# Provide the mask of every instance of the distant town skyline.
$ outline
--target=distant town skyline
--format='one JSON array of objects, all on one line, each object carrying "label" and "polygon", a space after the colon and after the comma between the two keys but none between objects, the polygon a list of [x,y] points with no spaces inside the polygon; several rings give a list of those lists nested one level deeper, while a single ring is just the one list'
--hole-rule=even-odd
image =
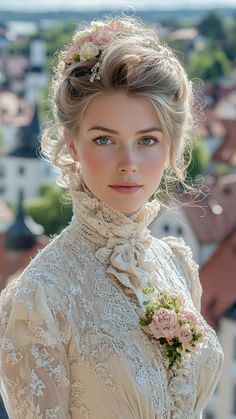
[{"label": "distant town skyline", "polygon": [[0,6],[0,10],[17,11],[50,11],[71,10],[80,11],[95,9],[99,10],[104,9],[120,9],[130,7],[137,10],[158,9],[162,10],[177,9],[183,8],[188,9],[200,8],[209,9],[213,8],[236,7],[236,0],[193,0],[186,4],[186,0],[49,0],[31,0],[31,2],[27,2],[24,0],[9,0],[6,2],[1,2]]}]

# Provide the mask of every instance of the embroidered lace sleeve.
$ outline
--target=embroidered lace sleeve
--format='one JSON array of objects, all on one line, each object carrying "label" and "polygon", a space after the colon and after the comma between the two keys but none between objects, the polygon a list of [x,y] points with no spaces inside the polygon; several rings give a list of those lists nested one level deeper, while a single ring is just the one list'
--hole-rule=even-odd
[{"label": "embroidered lace sleeve", "polygon": [[186,279],[187,286],[189,290],[194,304],[198,311],[200,311],[201,305],[202,287],[199,280],[199,268],[198,264],[194,261],[192,251],[190,247],[186,245],[186,244],[182,238],[177,238],[172,236],[168,236],[163,238],[162,240],[169,245],[172,250],[175,257],[177,263],[183,272]]},{"label": "embroidered lace sleeve", "polygon": [[14,281],[2,292],[0,302],[0,389],[7,412],[11,419],[61,419],[70,418],[69,409],[69,367],[66,352],[66,344],[68,340],[68,329],[65,325],[65,319],[61,312],[53,310],[49,303],[42,285],[32,281],[23,281],[19,279]]}]

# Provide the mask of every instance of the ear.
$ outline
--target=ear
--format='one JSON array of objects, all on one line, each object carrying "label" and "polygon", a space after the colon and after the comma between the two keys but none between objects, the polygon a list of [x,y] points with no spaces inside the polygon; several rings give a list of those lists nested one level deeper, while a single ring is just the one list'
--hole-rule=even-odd
[{"label": "ear", "polygon": [[76,151],[76,140],[69,130],[65,127],[63,129],[64,133],[64,137],[67,149],[69,153],[74,161],[79,161],[77,149]]},{"label": "ear", "polygon": [[75,142],[74,138],[73,140],[72,138],[71,141],[70,139],[68,143],[67,141],[67,149],[69,153],[74,161],[79,161],[78,153],[76,149]]}]

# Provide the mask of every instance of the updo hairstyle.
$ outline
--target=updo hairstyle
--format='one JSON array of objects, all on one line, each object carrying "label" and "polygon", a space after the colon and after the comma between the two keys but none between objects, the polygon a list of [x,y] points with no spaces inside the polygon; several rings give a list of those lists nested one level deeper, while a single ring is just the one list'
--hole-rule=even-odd
[{"label": "updo hairstyle", "polygon": [[[78,163],[73,161],[66,147],[67,138],[77,134],[83,113],[91,100],[96,96],[102,93],[111,93],[121,89],[130,95],[147,98],[154,107],[158,115],[165,136],[170,145],[169,164],[162,175],[167,188],[167,179],[173,179],[173,175],[178,182],[184,184],[186,169],[190,162],[185,160],[184,155],[193,124],[193,96],[192,83],[189,81],[183,66],[173,51],[157,37],[156,32],[135,18],[127,17],[108,18],[102,22],[92,22],[91,25],[101,24],[114,25],[118,28],[122,28],[106,46],[103,50],[100,60],[99,77],[95,77],[91,82],[91,72],[98,61],[96,57],[82,61],[72,61],[69,65],[66,59],[71,45],[68,46],[58,54],[58,61],[51,87],[51,103],[55,120],[44,130],[42,138],[42,151],[61,172],[64,186],[69,187],[69,180],[78,170]],[[72,46],[78,38],[90,28],[78,27],[73,36]]]}]

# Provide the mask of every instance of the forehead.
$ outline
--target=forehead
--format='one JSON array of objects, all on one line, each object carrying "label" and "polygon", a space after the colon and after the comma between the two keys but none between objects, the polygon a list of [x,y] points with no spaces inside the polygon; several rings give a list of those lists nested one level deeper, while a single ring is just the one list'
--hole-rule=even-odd
[{"label": "forehead", "polygon": [[90,101],[83,114],[81,124],[85,126],[92,124],[102,125],[102,123],[107,125],[111,128],[117,128],[117,125],[134,125],[137,130],[146,128],[150,125],[154,125],[158,124],[160,127],[160,122],[156,111],[150,101],[143,97],[136,96],[129,94],[124,91],[116,91],[118,92],[106,93],[102,93],[98,95]]}]

